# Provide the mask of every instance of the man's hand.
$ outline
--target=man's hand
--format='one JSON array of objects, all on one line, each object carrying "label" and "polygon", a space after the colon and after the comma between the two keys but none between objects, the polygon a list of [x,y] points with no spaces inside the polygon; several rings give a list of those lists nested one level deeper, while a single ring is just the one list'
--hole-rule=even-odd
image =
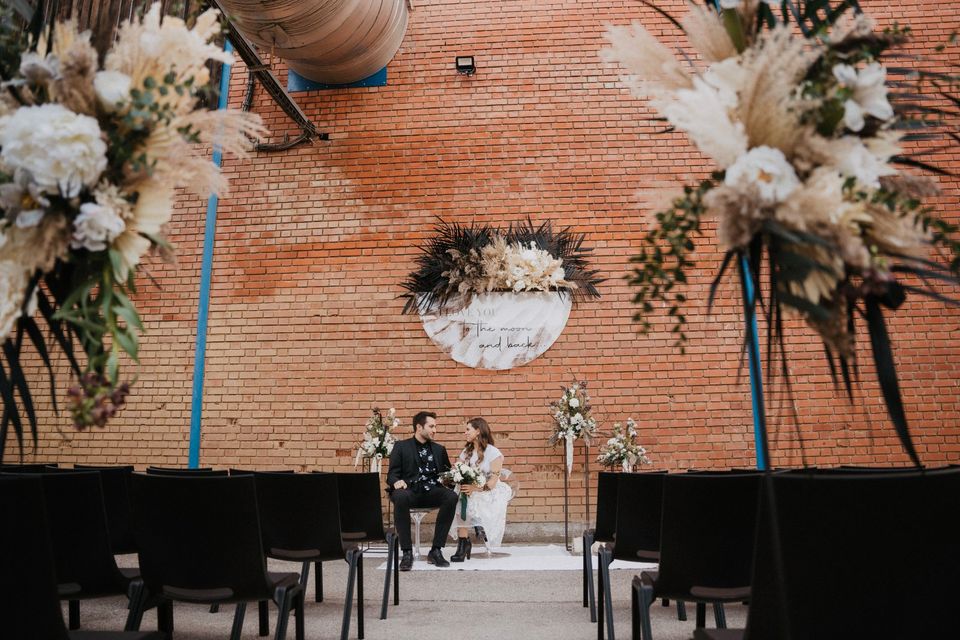
[{"label": "man's hand", "polygon": [[407,487],[407,483],[403,480],[398,480],[398,481],[394,483],[393,487],[395,488],[393,489],[406,489]]}]

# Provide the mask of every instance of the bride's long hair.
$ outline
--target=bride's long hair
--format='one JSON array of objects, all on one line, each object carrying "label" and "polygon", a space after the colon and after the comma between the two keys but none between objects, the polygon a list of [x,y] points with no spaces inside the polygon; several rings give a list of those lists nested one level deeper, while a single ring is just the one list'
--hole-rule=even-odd
[{"label": "bride's long hair", "polygon": [[[464,449],[464,458],[469,461],[476,447],[478,453],[478,458],[477,463],[480,464],[483,460],[486,447],[494,444],[494,438],[489,425],[486,420],[481,417],[476,417],[466,423],[478,431],[478,435],[475,441],[468,442]],[[479,445],[475,447],[475,442]]]}]

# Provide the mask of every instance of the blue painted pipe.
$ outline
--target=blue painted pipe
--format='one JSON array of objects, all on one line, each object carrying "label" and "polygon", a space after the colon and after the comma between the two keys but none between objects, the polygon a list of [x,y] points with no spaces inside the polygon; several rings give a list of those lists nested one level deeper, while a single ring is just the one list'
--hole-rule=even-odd
[{"label": "blue painted pipe", "polygon": [[[206,214],[198,313],[192,393],[190,434],[188,466],[195,469],[199,466],[203,393],[205,366],[205,358],[210,294],[218,201],[217,194],[209,196]],[[221,73],[218,109],[226,109],[229,89],[231,66],[224,64]],[[218,146],[214,146],[212,161],[218,168],[222,165],[222,149]],[[224,48],[227,53],[234,51],[231,42],[227,40]]]},{"label": "blue painted pipe", "polygon": [[762,382],[762,374],[756,313],[756,296],[748,259],[745,253],[740,252],[738,263],[742,290],[750,379],[753,414],[757,469],[768,470],[768,450]]}]

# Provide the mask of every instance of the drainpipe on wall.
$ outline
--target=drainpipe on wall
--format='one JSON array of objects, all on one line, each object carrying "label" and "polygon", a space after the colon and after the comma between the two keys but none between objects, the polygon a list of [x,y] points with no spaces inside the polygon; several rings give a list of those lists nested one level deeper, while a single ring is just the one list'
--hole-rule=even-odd
[{"label": "drainpipe on wall", "polygon": [[[215,239],[218,198],[216,194],[212,194],[208,200],[206,216],[199,297],[192,394],[188,466],[195,469],[199,466],[203,391],[205,366],[205,358],[211,282]],[[221,72],[218,109],[223,111],[227,106],[231,66],[224,63]],[[212,162],[219,168],[222,164],[222,149],[216,144],[213,151]],[[234,51],[231,42],[227,40],[223,49],[228,53]]]}]

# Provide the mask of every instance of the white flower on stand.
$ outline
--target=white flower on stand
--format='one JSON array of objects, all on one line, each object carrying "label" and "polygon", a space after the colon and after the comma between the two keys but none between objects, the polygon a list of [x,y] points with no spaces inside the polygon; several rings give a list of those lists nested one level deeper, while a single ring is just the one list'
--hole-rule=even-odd
[{"label": "white flower on stand", "polygon": [[886,69],[878,63],[869,63],[860,72],[848,64],[838,64],[833,67],[833,75],[842,86],[852,90],[853,96],[844,102],[844,125],[853,132],[860,132],[865,124],[864,113],[885,122],[894,116],[894,111],[887,98]]},{"label": "white flower on stand", "polygon": [[9,169],[27,171],[41,193],[76,197],[84,186],[91,187],[96,184],[107,165],[106,149],[97,120],[91,117],[77,114],[59,104],[49,103],[43,105],[21,107],[11,115],[0,119],[0,161]]},{"label": "white flower on stand", "polygon": [[572,408],[578,408],[580,405],[580,401],[576,397],[572,397],[569,401],[568,405]]}]

